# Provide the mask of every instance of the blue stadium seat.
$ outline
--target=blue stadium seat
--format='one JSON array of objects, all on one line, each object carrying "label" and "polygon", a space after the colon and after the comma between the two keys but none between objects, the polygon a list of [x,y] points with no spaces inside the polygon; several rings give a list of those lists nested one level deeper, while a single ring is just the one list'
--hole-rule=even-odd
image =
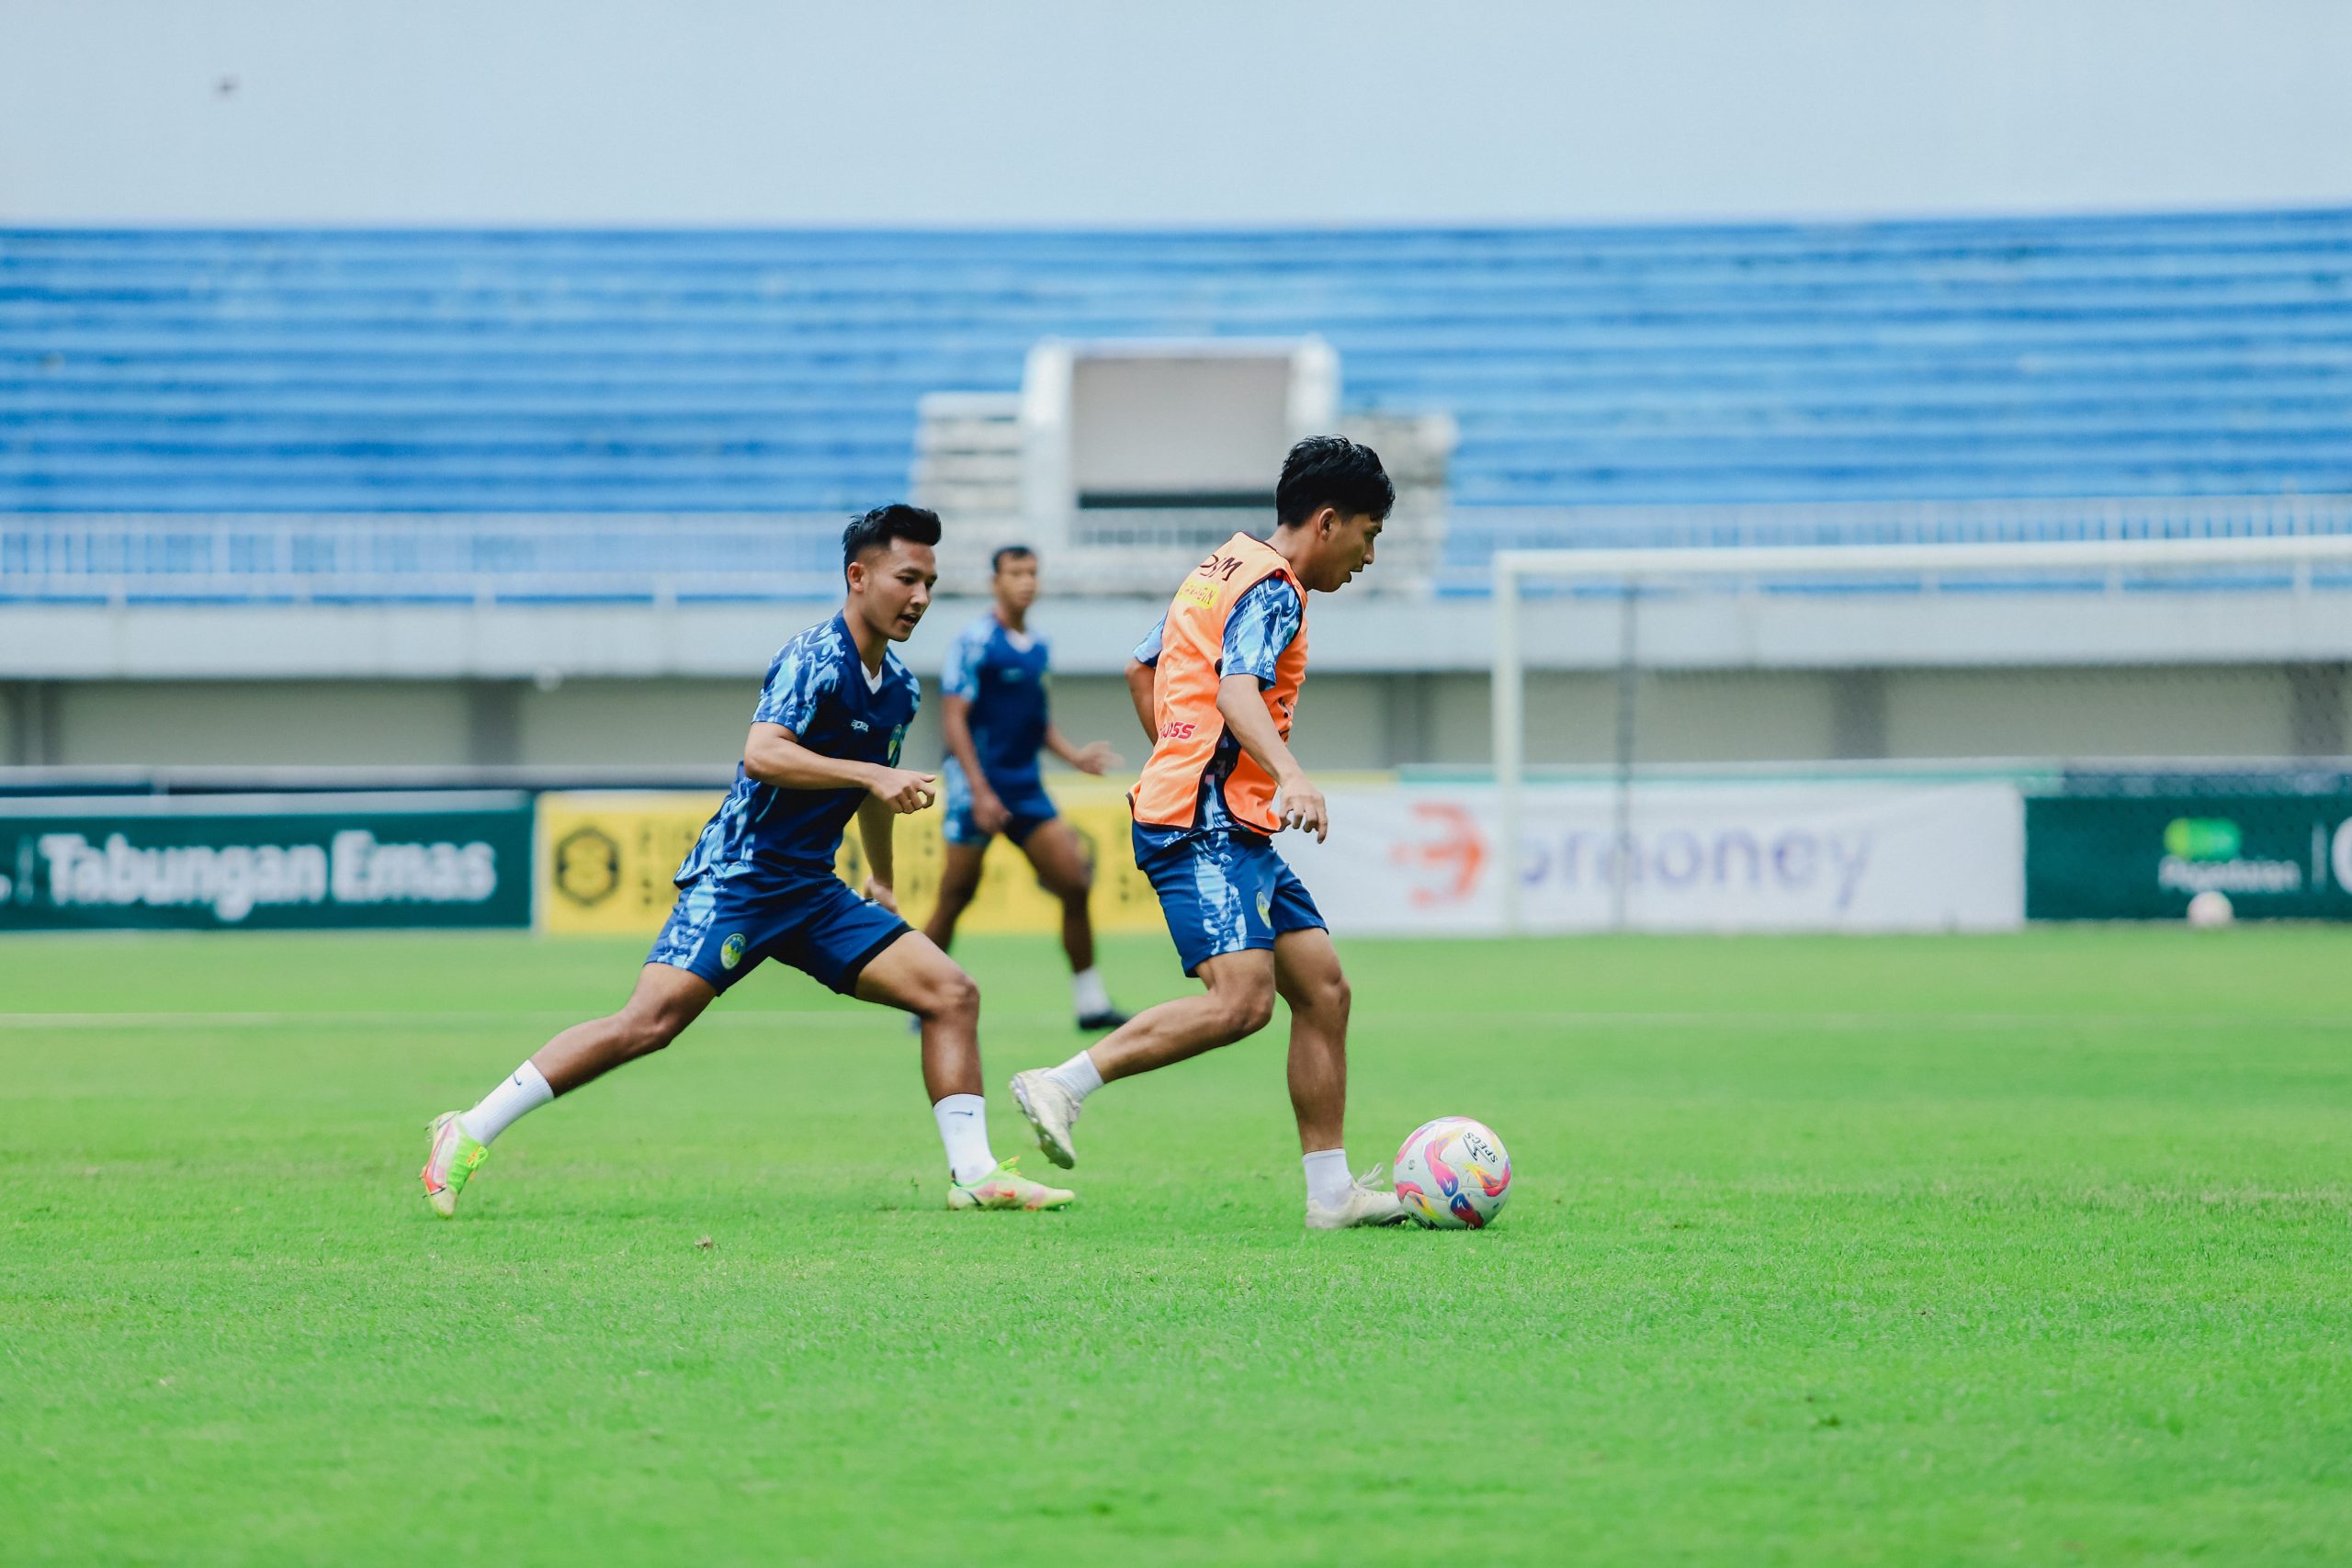
[{"label": "blue stadium seat", "polygon": [[1012,389],[1037,338],[1322,333],[1340,350],[1350,405],[1456,415],[1456,562],[1545,528],[1477,509],[1691,502],[2352,491],[2352,210],[1784,225],[1254,232],[731,232],[0,231],[0,510],[21,512],[820,511],[851,508],[905,490],[921,393]]}]

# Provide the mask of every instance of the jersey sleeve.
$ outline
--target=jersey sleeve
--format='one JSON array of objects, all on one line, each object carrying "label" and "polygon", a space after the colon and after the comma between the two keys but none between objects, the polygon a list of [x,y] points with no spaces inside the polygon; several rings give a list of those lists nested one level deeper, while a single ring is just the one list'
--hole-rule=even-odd
[{"label": "jersey sleeve", "polygon": [[949,651],[942,673],[941,694],[970,701],[976,699],[979,690],[979,676],[987,648],[987,639],[968,628],[957,636]]},{"label": "jersey sleeve", "polygon": [[1134,660],[1148,667],[1156,667],[1162,650],[1166,618],[1164,613],[1131,654]]},{"label": "jersey sleeve", "polygon": [[1271,576],[1251,586],[1236,604],[1227,621],[1220,666],[1221,675],[1248,674],[1257,679],[1262,687],[1274,684],[1279,658],[1297,636],[1303,623],[1303,606],[1296,590],[1284,578]]},{"label": "jersey sleeve", "polygon": [[805,733],[821,701],[831,693],[839,670],[839,659],[825,657],[821,649],[797,640],[781,650],[771,668],[753,716],[753,722],[777,725],[798,735]]}]

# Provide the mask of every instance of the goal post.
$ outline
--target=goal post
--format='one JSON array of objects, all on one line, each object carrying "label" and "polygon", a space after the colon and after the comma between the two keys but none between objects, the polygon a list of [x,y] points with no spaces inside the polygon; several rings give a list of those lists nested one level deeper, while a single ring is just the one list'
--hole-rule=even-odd
[{"label": "goal post", "polygon": [[[1635,705],[1646,679],[1657,673],[1804,672],[1832,679],[1863,673],[1884,704],[1884,671],[1956,670],[1981,680],[2060,670],[2133,672],[2142,706],[2159,705],[2167,671],[2199,666],[2278,674],[2291,733],[2253,750],[2224,725],[2199,734],[2111,737],[2081,750],[2044,724],[2034,746],[1984,750],[1980,739],[1921,738],[1890,750],[1882,712],[1875,743],[1820,753],[1822,764],[2030,758],[2053,765],[2089,759],[2109,766],[2194,756],[2202,765],[2275,766],[2347,753],[2344,671],[2352,661],[2352,534],[2035,542],[1499,550],[1492,558],[1491,715],[1500,923],[1508,932],[1525,931],[1531,720],[1540,736],[1557,737],[1569,720],[1530,710],[1530,672],[1577,671],[1614,691],[1615,723],[1581,752],[1581,777],[1604,773],[1614,792],[1621,848],[1638,783],[1659,773]],[[1702,741],[1684,743],[1683,753],[1718,765],[1747,761],[1729,741],[1713,755]],[[1627,923],[1623,868],[1615,882],[1615,925]]]}]

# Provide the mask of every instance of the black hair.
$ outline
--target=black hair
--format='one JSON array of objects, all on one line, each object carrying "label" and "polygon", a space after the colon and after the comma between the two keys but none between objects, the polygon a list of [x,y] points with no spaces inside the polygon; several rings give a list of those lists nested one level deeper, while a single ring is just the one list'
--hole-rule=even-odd
[{"label": "black hair", "polygon": [[893,539],[901,539],[935,547],[941,539],[942,523],[935,512],[902,503],[895,503],[872,509],[851,522],[844,531],[842,540],[844,570],[869,548],[887,548]]},{"label": "black hair", "polygon": [[1304,438],[1289,449],[1275,493],[1276,512],[1283,525],[1302,525],[1326,504],[1336,508],[1342,516],[1367,515],[1385,520],[1395,503],[1395,490],[1375,451],[1338,434]]},{"label": "black hair", "polygon": [[1031,547],[1017,543],[1004,546],[994,551],[991,557],[991,570],[992,576],[1001,572],[1005,561],[1009,558],[1035,558],[1037,552]]}]

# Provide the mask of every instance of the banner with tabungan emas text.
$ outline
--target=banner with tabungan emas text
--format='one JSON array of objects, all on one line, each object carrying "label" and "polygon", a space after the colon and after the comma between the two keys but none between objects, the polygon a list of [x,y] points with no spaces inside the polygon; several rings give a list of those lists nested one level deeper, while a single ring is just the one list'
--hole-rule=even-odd
[{"label": "banner with tabungan emas text", "polygon": [[0,803],[0,931],[164,929],[198,931],[526,927],[531,918],[531,806],[519,791],[14,799]]}]

